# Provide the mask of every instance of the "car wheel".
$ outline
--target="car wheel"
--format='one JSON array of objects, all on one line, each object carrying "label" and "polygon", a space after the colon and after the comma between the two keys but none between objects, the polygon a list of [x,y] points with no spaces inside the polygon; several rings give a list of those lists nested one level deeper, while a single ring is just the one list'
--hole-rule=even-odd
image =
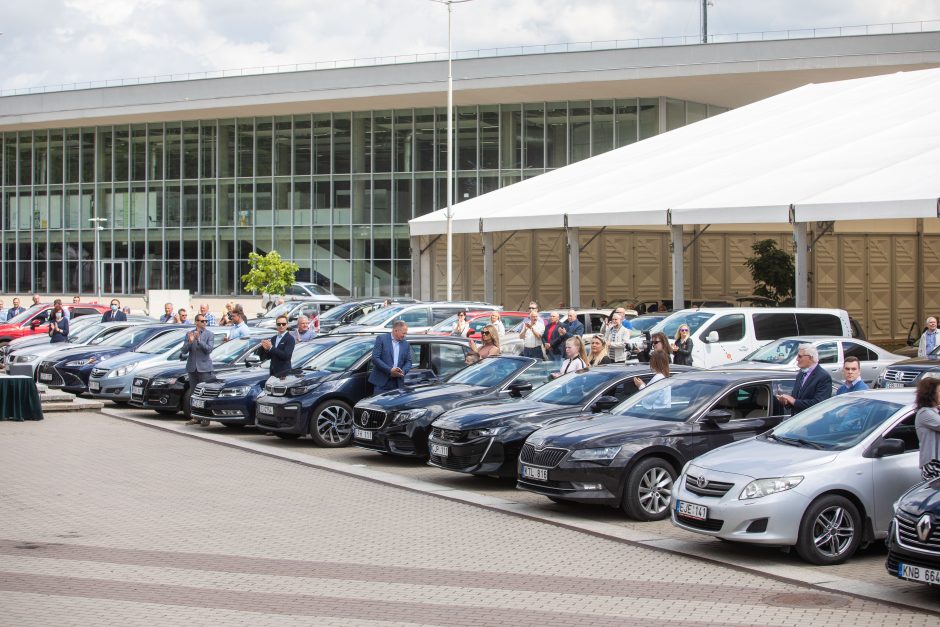
[{"label": "car wheel", "polygon": [[156,412],[161,415],[165,415],[170,416],[175,415],[179,412],[175,409],[157,409]]},{"label": "car wheel", "polygon": [[336,399],[331,399],[321,403],[313,410],[310,420],[309,432],[311,437],[317,445],[325,447],[340,447],[347,446],[352,438],[353,412],[352,407],[346,402]]},{"label": "car wheel", "polygon": [[796,551],[805,561],[820,565],[833,565],[843,562],[854,554],[860,543],[862,532],[862,524],[861,517],[855,505],[846,498],[836,495],[826,495],[814,501],[806,511],[801,522]]},{"label": "car wheel", "polygon": [[274,435],[280,439],[289,440],[294,440],[300,438],[302,434],[290,433],[275,432]]},{"label": "car wheel", "polygon": [[663,458],[651,457],[640,461],[633,469],[627,479],[625,487],[625,492],[622,502],[622,509],[631,518],[642,521],[662,520],[669,516],[670,500],[674,482],[676,478],[676,470]]}]

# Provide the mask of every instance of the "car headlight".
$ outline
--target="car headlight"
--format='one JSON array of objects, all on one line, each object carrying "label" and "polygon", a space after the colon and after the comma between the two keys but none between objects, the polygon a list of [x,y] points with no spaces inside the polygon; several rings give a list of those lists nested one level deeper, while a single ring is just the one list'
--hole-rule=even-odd
[{"label": "car headlight", "polygon": [[177,382],[178,378],[176,377],[162,377],[158,378],[154,378],[150,383],[151,386],[172,386]]},{"label": "car headlight", "polygon": [[423,409],[415,409],[402,411],[398,412],[393,420],[393,424],[403,424],[427,417],[431,415],[431,411],[425,408]]},{"label": "car headlight", "polygon": [[507,429],[507,427],[493,427],[489,428],[470,430],[467,435],[471,438],[482,437],[492,437],[497,435],[501,433]]},{"label": "car headlight", "polygon": [[66,367],[79,367],[92,364],[96,362],[98,358],[92,357],[88,357],[90,358],[81,359],[67,362],[63,365]]},{"label": "car headlight", "polygon": [[238,387],[224,388],[219,392],[219,397],[238,397],[247,396],[250,390],[250,386],[236,386]]},{"label": "car headlight", "polygon": [[38,355],[19,355],[14,358],[15,363],[29,363],[35,361],[38,357]]},{"label": "car headlight", "polygon": [[287,396],[301,396],[305,394],[313,389],[319,385],[319,382],[311,383],[312,384],[294,386],[287,389]]},{"label": "car headlight", "polygon": [[106,377],[111,378],[115,378],[124,376],[130,373],[135,369],[139,362],[132,362],[109,371]]},{"label": "car headlight", "polygon": [[590,448],[588,449],[578,449],[572,452],[570,459],[575,460],[598,461],[610,461],[619,453],[622,447],[618,446],[616,447]]},{"label": "car headlight", "polygon": [[803,476],[791,476],[786,477],[758,479],[748,484],[740,494],[739,499],[744,500],[759,498],[794,488],[800,484],[804,478]]}]

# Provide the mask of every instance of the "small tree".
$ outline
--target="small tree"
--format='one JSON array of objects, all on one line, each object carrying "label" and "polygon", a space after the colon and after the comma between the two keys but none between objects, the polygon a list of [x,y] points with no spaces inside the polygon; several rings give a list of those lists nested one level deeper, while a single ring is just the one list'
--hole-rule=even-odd
[{"label": "small tree", "polygon": [[283,295],[288,287],[294,282],[299,266],[292,262],[282,260],[278,252],[273,250],[263,256],[255,252],[249,253],[249,262],[250,268],[249,272],[241,277],[246,291],[259,292],[275,295]]},{"label": "small tree", "polygon": [[746,260],[745,264],[750,271],[755,284],[754,294],[773,299],[779,303],[790,298],[794,292],[795,278],[795,269],[792,255],[786,251],[778,248],[776,240],[766,239],[754,243],[751,248],[755,254]]}]

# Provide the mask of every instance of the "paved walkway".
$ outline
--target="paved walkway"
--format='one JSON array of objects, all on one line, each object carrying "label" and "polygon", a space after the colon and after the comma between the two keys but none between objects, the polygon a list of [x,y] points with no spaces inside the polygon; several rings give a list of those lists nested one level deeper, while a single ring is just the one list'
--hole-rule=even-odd
[{"label": "paved walkway", "polygon": [[149,428],[97,414],[52,415],[42,422],[0,423],[0,619],[3,625],[210,625],[409,624],[622,625],[626,624],[913,625],[937,624],[936,616],[849,596],[812,589],[744,571],[642,547],[520,517]]}]

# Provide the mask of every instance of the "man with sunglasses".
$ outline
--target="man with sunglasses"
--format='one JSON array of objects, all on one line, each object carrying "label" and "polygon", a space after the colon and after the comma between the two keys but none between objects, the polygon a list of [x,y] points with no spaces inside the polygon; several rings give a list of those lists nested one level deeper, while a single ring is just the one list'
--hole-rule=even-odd
[{"label": "man with sunglasses", "polygon": [[288,331],[288,317],[283,315],[276,318],[276,326],[277,334],[270,339],[261,340],[259,355],[262,359],[270,359],[270,376],[282,376],[291,370],[291,358],[296,343],[294,338]]},{"label": "man with sunglasses", "polygon": [[[213,333],[207,329],[206,317],[200,313],[195,316],[195,330],[187,333],[180,356],[187,356],[186,369],[188,377],[188,385],[184,407],[190,407],[190,400],[195,387],[200,383],[214,379],[213,364],[210,354],[213,348]],[[200,420],[195,418],[190,413],[190,420],[185,424],[192,425],[199,424]],[[210,420],[201,420],[202,426],[210,425]]]}]

